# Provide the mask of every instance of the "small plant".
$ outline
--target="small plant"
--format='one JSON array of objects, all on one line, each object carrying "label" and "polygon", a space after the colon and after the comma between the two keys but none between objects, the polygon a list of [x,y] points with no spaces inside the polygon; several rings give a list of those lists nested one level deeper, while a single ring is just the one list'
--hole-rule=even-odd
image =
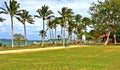
[{"label": "small plant", "polygon": [[0,46],[2,46],[2,43],[0,43]]},{"label": "small plant", "polygon": [[17,46],[20,46],[21,42],[25,40],[25,37],[23,35],[19,34],[15,34],[14,37],[15,40],[17,44]]}]

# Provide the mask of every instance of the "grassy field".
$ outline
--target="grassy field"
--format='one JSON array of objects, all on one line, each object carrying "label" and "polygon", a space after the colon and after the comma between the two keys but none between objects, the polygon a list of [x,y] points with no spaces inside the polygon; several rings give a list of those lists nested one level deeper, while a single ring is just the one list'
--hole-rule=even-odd
[{"label": "grassy field", "polygon": [[71,48],[67,48],[60,50],[43,51],[31,53],[26,53],[12,54],[0,55],[0,70],[120,70],[120,47],[116,46],[111,47],[109,46],[103,47],[101,46],[97,47],[92,46],[94,47],[87,46],[89,47],[83,47]]}]

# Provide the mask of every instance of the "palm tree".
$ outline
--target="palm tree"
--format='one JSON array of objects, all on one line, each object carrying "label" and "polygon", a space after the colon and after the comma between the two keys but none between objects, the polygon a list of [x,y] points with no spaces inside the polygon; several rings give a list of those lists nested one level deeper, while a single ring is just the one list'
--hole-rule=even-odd
[{"label": "palm tree", "polygon": [[46,31],[41,30],[39,33],[39,35],[43,38],[44,36],[44,39],[46,35],[47,37],[46,32]]},{"label": "palm tree", "polygon": [[65,39],[65,35],[66,23],[69,19],[68,17],[71,17],[71,14],[73,14],[72,9],[66,8],[68,7],[64,7],[61,9],[61,13],[59,10],[58,12],[61,16],[63,19],[64,24],[63,22],[64,28],[64,36],[63,34],[64,38],[63,44],[64,46]]},{"label": "palm tree", "polygon": [[76,33],[76,42],[78,42],[78,26],[82,26],[80,24],[82,20],[81,18],[83,17],[79,14],[76,14],[75,17],[75,24],[76,22],[75,28],[75,32],[73,33]]},{"label": "palm tree", "polygon": [[57,18],[58,23],[61,27],[61,42],[64,46],[63,41],[63,33],[64,23],[64,19],[61,17],[57,17],[58,19]]},{"label": "palm tree", "polygon": [[[45,31],[45,20],[46,20],[53,15],[50,15],[54,13],[50,10],[49,11],[49,7],[45,5],[40,8],[42,9],[38,9],[36,12],[40,15],[35,15],[35,17],[40,18],[42,18],[43,22],[43,31]],[[44,36],[43,34],[42,41],[42,48],[44,45]]]},{"label": "palm tree", "polygon": [[87,26],[90,25],[90,21],[91,22],[89,18],[88,17],[84,17],[82,20],[82,24],[83,28],[82,27],[83,31],[83,35],[86,36],[86,34]]},{"label": "palm tree", "polygon": [[21,10],[17,15],[19,16],[17,17],[16,17],[22,24],[23,22],[24,27],[24,31],[25,41],[25,46],[27,46],[27,42],[26,31],[26,22],[31,23],[29,24],[34,24],[33,21],[34,23],[32,16],[33,15],[29,15],[29,12],[25,10]]},{"label": "palm tree", "polygon": [[49,30],[50,38],[51,43],[53,40],[53,36],[54,38],[53,33],[53,24],[52,20],[49,20],[47,26]]},{"label": "palm tree", "polygon": [[11,28],[12,40],[12,47],[14,47],[14,42],[13,37],[14,33],[13,26],[13,19],[14,15],[17,15],[15,14],[19,11],[17,10],[21,7],[19,5],[21,4],[17,3],[18,2],[14,0],[10,0],[9,3],[9,7],[6,1],[5,4],[6,9],[2,8],[0,9],[4,9],[5,12],[9,13],[11,20]]},{"label": "palm tree", "polygon": [[59,35],[57,35],[58,41],[61,39],[61,36]]},{"label": "palm tree", "polygon": [[58,12],[61,16],[63,19],[63,21],[64,33],[63,35],[64,39],[62,39],[63,41],[63,45],[65,45],[65,29],[66,19],[66,13],[68,8],[67,7],[63,7],[61,10],[61,13],[59,10]]},{"label": "palm tree", "polygon": [[73,21],[74,19],[74,14],[72,10],[73,9],[68,9],[66,15],[67,13],[67,21],[68,23],[66,27],[68,27],[68,42],[70,42],[72,37],[72,32],[75,25],[75,22]]},{"label": "palm tree", "polygon": [[69,21],[68,34],[68,41],[71,42],[72,34],[73,30],[75,27],[75,22],[73,21]]},{"label": "palm tree", "polygon": [[59,17],[56,17],[53,21],[53,27],[55,30],[55,39],[54,37],[55,41],[55,45],[56,43],[56,36],[57,24],[59,24]]}]

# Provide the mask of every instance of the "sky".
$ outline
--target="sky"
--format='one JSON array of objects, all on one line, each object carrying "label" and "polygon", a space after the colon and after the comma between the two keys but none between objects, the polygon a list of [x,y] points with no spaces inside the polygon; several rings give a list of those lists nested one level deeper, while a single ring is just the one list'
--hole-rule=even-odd
[{"label": "sky", "polygon": [[[96,2],[99,0],[16,0],[19,4],[20,2],[20,9],[24,9],[28,11],[29,11],[30,14],[34,16],[34,15],[38,15],[36,11],[36,10],[41,8],[41,6],[45,5],[49,6],[49,9],[53,11],[55,16],[57,17],[61,16],[58,13],[59,10],[60,12],[62,7],[67,7],[73,9],[74,13],[76,14],[80,14],[84,17],[90,17],[90,14],[88,13],[89,7],[90,7],[92,2],[98,3]],[[34,18],[35,24],[32,24],[26,23],[27,35],[27,39],[32,40],[41,40],[41,37],[39,35],[39,31],[42,30],[42,19],[35,18],[35,20]],[[0,39],[11,39],[11,28],[10,17],[9,15],[1,14],[0,13],[0,17],[2,17],[6,19],[4,22],[0,22]],[[15,17],[14,20],[14,34],[20,34],[24,35],[23,24],[19,22]],[[1,7],[5,8],[4,1],[8,1],[7,2],[10,0],[0,0],[0,7]],[[60,26],[58,26],[57,31],[57,35],[60,35]],[[47,36],[48,35],[45,39],[49,39],[49,32],[47,32]]]}]

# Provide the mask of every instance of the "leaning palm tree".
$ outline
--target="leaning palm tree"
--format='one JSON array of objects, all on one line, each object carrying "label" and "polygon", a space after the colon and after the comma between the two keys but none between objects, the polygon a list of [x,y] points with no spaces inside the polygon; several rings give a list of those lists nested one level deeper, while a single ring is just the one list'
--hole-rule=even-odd
[{"label": "leaning palm tree", "polygon": [[[40,8],[42,9],[38,9],[36,12],[40,15],[35,15],[35,17],[40,18],[42,18],[43,22],[43,31],[45,31],[45,20],[46,20],[53,15],[50,15],[54,13],[50,10],[49,11],[49,7],[45,5]],[[43,33],[42,42],[42,48],[44,45],[44,35]]]},{"label": "leaning palm tree", "polygon": [[14,15],[17,15],[15,14],[19,11],[17,10],[21,7],[19,5],[21,4],[17,3],[18,2],[14,0],[10,0],[9,2],[9,6],[6,1],[5,4],[6,9],[2,8],[0,9],[4,9],[5,12],[9,13],[11,20],[11,28],[12,40],[12,47],[14,47],[14,42],[13,37],[14,33],[13,26],[13,19]]},{"label": "leaning palm tree", "polygon": [[25,10],[21,10],[17,15],[19,16],[17,17],[16,17],[22,24],[23,22],[24,28],[24,32],[25,42],[25,46],[27,46],[27,42],[26,31],[26,22],[30,23],[31,24],[35,24],[33,23],[34,21],[31,14],[30,16],[29,13],[29,12]]}]

